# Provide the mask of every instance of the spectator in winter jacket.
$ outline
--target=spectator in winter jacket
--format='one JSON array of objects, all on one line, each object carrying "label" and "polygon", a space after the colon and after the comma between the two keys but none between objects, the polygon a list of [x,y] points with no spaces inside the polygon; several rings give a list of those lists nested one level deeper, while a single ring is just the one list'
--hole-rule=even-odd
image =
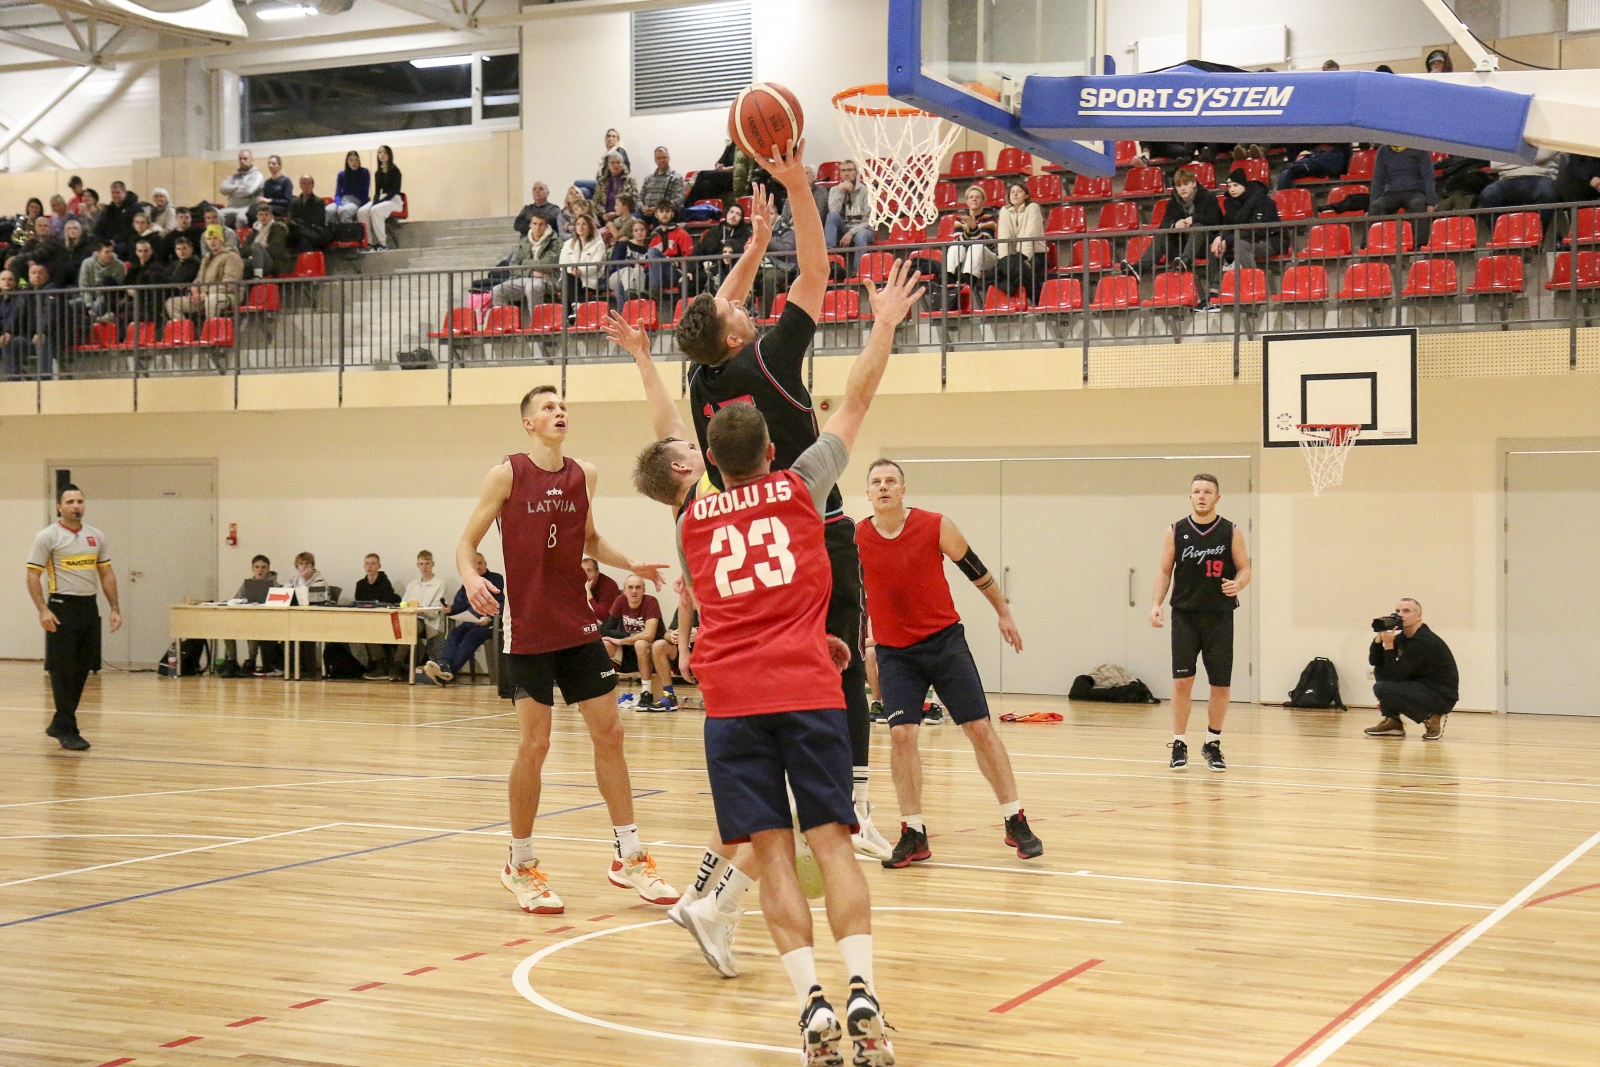
[{"label": "spectator in winter jacket", "polygon": [[1304,149],[1300,151],[1294,160],[1286,164],[1280,172],[1277,184],[1279,190],[1291,188],[1296,180],[1305,177],[1337,178],[1348,171],[1352,151],[1350,143],[1343,143]]},{"label": "spectator in winter jacket", "polygon": [[360,153],[351,150],[347,154],[344,168],[338,174],[332,204],[329,208],[330,221],[346,223],[354,221],[358,209],[370,200],[371,178],[370,172],[361,164]]},{"label": "spectator in winter jacket", "polygon": [[633,218],[631,225],[631,233],[627,239],[618,241],[613,245],[607,264],[607,283],[614,305],[619,311],[632,294],[644,292],[647,286],[646,263],[649,257],[649,236],[648,225],[643,219]]},{"label": "spectator in winter jacket", "polygon": [[[209,248],[204,239],[205,232],[212,226],[219,226],[222,230],[226,247],[237,252],[239,248],[239,240],[236,230],[232,227],[222,224],[220,212],[217,208],[207,205],[204,210],[202,218],[201,231],[202,238],[201,243],[203,247]],[[250,225],[248,213],[244,225]]]},{"label": "spectator in winter jacket", "polygon": [[254,163],[253,154],[249,149],[240,149],[237,156],[238,169],[220,183],[219,190],[228,201],[221,214],[222,221],[231,228],[241,227],[249,224],[249,212],[261,194],[265,179]]},{"label": "spectator in winter jacket", "polygon": [[207,227],[205,235],[207,254],[200,266],[195,285],[184,295],[170,298],[164,305],[169,319],[204,313],[209,318],[226,313],[237,303],[239,292],[238,283],[243,279],[244,267],[240,255],[224,243],[224,228],[218,224]]},{"label": "spectator in winter jacket", "polygon": [[694,255],[693,242],[687,230],[676,222],[670,205],[658,204],[654,213],[656,223],[651,232],[648,258],[652,261],[649,268],[649,285],[651,290],[658,292],[676,285],[680,269],[678,265],[662,260],[673,260]]},{"label": "spectator in winter jacket", "polygon": [[[515,302],[522,303],[529,313],[534,304],[554,301],[559,295],[558,271],[554,270],[517,271],[511,278],[495,286],[492,291],[492,306],[501,306]],[[505,265],[511,267],[529,267],[537,264],[554,266],[559,263],[562,243],[553,227],[542,214],[530,215],[528,229]]]},{"label": "spectator in winter jacket", "polygon": [[1434,210],[1436,199],[1434,166],[1430,152],[1398,145],[1386,145],[1377,150],[1370,187],[1369,215],[1392,215],[1402,209],[1412,215]]},{"label": "spectator in winter jacket", "polygon": [[1558,202],[1567,202],[1600,199],[1600,157],[1569,153],[1564,156],[1556,178],[1556,198]]},{"label": "spectator in winter jacket", "polygon": [[653,214],[656,204],[663,201],[671,203],[675,212],[681,211],[685,197],[684,178],[670,167],[670,157],[666,147],[656,147],[654,154],[655,170],[644,178],[640,186],[640,203],[645,214]]},{"label": "spectator in winter jacket", "polygon": [[21,305],[14,309],[6,355],[7,377],[20,373],[21,359],[31,352],[38,357],[38,374],[44,378],[52,377],[55,360],[61,351],[68,324],[64,297],[52,281],[49,269],[39,261],[28,264],[29,291],[23,295]]},{"label": "spectator in winter jacket", "polygon": [[178,208],[175,212],[175,224],[163,237],[160,258],[169,263],[176,258],[176,243],[181,238],[186,239],[192,252],[200,247],[204,228],[195,227],[190,208]]},{"label": "spectator in winter jacket", "polygon": [[[1265,186],[1250,179],[1242,166],[1230,172],[1227,182],[1227,196],[1223,206],[1224,226],[1240,226],[1279,221],[1277,207]],[[1258,256],[1263,264],[1271,251],[1271,231],[1263,229],[1248,229],[1216,235],[1210,244],[1210,251],[1219,259],[1230,252],[1237,268],[1248,270],[1256,269]]]},{"label": "spectator in winter jacket", "polygon": [[291,275],[294,268],[294,258],[288,247],[288,227],[284,218],[266,205],[261,205],[257,212],[257,217],[240,255],[248,260],[254,277]]},{"label": "spectator in winter jacket", "polygon": [[587,215],[580,215],[574,220],[572,237],[561,245],[558,261],[564,268],[562,277],[564,301],[569,305],[594,299],[597,295],[606,252],[603,240],[599,236],[593,218]]},{"label": "spectator in winter jacket", "polygon": [[1192,227],[1220,227],[1225,220],[1214,196],[1199,186],[1196,173],[1188,167],[1183,167],[1174,172],[1171,191],[1166,202],[1161,229],[1136,264],[1123,263],[1125,270],[1141,275],[1152,270],[1158,261],[1165,256],[1167,270],[1198,269],[1199,261],[1204,258],[1206,242],[1215,234],[1193,233]]},{"label": "spectator in winter jacket", "polygon": [[[1556,189],[1557,153],[1547,149],[1540,149],[1531,165],[1522,161],[1491,162],[1490,169],[1497,179],[1479,193],[1478,206],[1484,208],[1524,207],[1556,202]],[[1553,213],[1546,211],[1541,213],[1545,232],[1549,233]]]},{"label": "spectator in winter jacket", "polygon": [[[158,285],[169,281],[170,277],[164,265],[155,257],[154,242],[146,237],[135,241],[135,257],[125,279],[128,286],[145,286]],[[163,296],[159,290],[141,290],[134,291],[132,306],[134,320],[154,322],[157,318]]]},{"label": "spectator in winter jacket", "polygon": [[118,256],[125,259],[131,258],[133,242],[136,238],[134,227],[134,217],[140,213],[137,195],[127,189],[122,181],[113,181],[110,186],[110,200],[102,209],[94,232],[98,238],[113,242]]},{"label": "spectator in winter jacket", "polygon": [[290,248],[297,254],[313,251],[319,251],[327,247],[330,239],[327,208],[322,199],[315,191],[314,180],[310,175],[302,175],[299,180],[300,193],[291,201],[288,211]]},{"label": "spectator in winter jacket", "polygon": [[638,200],[638,188],[632,176],[627,172],[626,163],[620,153],[612,152],[606,157],[607,168],[598,179],[592,201],[594,214],[601,222],[608,222],[619,213],[616,199],[625,194],[636,204]]},{"label": "spectator in winter jacket", "polygon": [[543,216],[552,229],[558,229],[561,211],[560,207],[549,200],[549,187],[543,181],[537,181],[531,186],[532,202],[524,206],[514,221],[513,228],[520,235],[527,235],[529,228],[529,220],[535,215]]},{"label": "spectator in winter jacket", "polygon": [[84,229],[80,220],[72,219],[67,222],[64,228],[60,250],[51,266],[51,281],[57,288],[66,288],[75,284],[81,264],[92,254],[91,240],[84,236]]},{"label": "spectator in winter jacket", "polygon": [[700,265],[702,291],[715,291],[738,257],[742,254],[752,235],[752,225],[745,220],[743,208],[736,203],[728,208],[723,220],[705,230],[695,248],[696,256],[721,258],[704,260]]}]

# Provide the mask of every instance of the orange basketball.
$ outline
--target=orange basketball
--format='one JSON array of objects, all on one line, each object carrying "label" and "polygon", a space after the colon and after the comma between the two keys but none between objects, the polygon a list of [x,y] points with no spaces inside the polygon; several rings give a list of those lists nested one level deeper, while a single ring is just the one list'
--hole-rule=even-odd
[{"label": "orange basketball", "polygon": [[768,82],[755,84],[741,91],[731,106],[728,121],[729,136],[742,151],[760,161],[776,158],[778,148],[798,142],[803,132],[803,114],[800,103],[793,93],[782,85]]}]

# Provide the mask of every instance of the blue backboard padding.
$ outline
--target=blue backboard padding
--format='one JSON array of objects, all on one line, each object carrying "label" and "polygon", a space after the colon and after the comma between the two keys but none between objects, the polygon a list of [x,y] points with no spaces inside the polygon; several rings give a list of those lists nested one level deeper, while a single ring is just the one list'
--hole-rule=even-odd
[{"label": "blue backboard padding", "polygon": [[1202,72],[1188,66],[1160,72],[1118,76],[1060,77],[1030,76],[1025,83],[1019,124],[1024,132],[1044,139],[1146,139],[1176,141],[1283,140],[1294,142],[1369,141],[1496,159],[1533,158],[1535,149],[1522,139],[1532,96],[1497,89],[1365,71],[1243,74]]}]

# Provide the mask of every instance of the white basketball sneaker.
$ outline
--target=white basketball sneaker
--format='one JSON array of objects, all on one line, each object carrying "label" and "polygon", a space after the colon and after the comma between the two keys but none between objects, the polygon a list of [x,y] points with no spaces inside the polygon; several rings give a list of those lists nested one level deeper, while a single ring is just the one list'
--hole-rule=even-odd
[{"label": "white basketball sneaker", "polygon": [[887,841],[876,829],[871,818],[872,804],[868,801],[855,802],[854,809],[859,828],[857,833],[852,835],[852,843],[856,852],[881,861],[890,858],[894,851]]},{"label": "white basketball sneaker", "polygon": [[652,904],[665,905],[675,904],[681,895],[657,875],[654,859],[643,850],[627,860],[614,859],[608,872],[608,881],[620,888],[631,888],[637,891],[642,899]]},{"label": "white basketball sneaker", "polygon": [[736,978],[739,973],[733,950],[733,940],[742,913],[730,917],[717,909],[715,895],[702,898],[682,910],[683,926],[695,939],[709,965],[725,978]]},{"label": "white basketball sneaker", "polygon": [[564,912],[564,903],[548,886],[545,874],[534,863],[514,867],[508,858],[500,875],[501,884],[516,897],[519,907],[525,912],[532,914],[560,914]]},{"label": "white basketball sneaker", "polygon": [[848,1031],[853,1045],[852,1067],[893,1067],[895,1060],[892,1045],[887,1034],[889,1027],[884,1019],[878,1001],[859,976],[852,976],[850,992],[847,1002]]}]

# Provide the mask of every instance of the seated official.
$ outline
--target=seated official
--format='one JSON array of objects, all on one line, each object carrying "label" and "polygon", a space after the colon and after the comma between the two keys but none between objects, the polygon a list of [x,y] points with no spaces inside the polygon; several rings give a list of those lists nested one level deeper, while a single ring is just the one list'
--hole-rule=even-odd
[{"label": "seated official", "polygon": [[589,604],[597,622],[604,623],[611,613],[611,608],[623,591],[614,579],[600,570],[597,561],[586,556],[582,561]]},{"label": "seated official", "polygon": [[[1379,723],[1364,732],[1370,736],[1404,736],[1403,717],[1425,725],[1424,740],[1439,740],[1442,736],[1445,718],[1458,700],[1458,669],[1447,644],[1422,622],[1421,604],[1411,597],[1399,600],[1394,615],[1387,617],[1387,627],[1374,634],[1368,658],[1375,671],[1374,691],[1382,717]],[[1374,628],[1386,620],[1374,620]]]},{"label": "seated official", "polygon": [[661,680],[661,696],[657,701],[638,710],[645,711],[675,711],[679,708],[673,684],[675,674],[683,677],[692,684],[692,676],[683,672],[692,669],[681,654],[682,648],[687,647],[692,651],[698,628],[698,613],[691,608],[687,630],[680,628],[680,618],[685,601],[683,580],[681,576],[674,582],[674,589],[679,595],[680,608],[676,610],[664,634],[652,644],[652,656],[655,676]]},{"label": "seated official", "polygon": [[661,627],[662,616],[657,598],[646,593],[643,579],[631,574],[623,583],[623,592],[614,602],[609,615],[599,629],[608,654],[618,665],[618,674],[638,674],[641,681],[642,691],[637,701],[629,694],[619,699],[619,706],[644,708],[653,705],[652,688],[652,647]]},{"label": "seated official", "polygon": [[[457,591],[449,609],[449,617],[457,622],[447,635],[441,658],[428,661],[420,671],[425,677],[441,687],[445,685],[470,662],[477,651],[493,634],[493,617],[480,615],[472,609],[464,586]],[[497,591],[494,595],[503,609],[505,597],[505,582],[503,576],[489,571],[484,556],[480,553],[475,556],[475,570]]]},{"label": "seated official", "polygon": [[[387,576],[381,569],[381,558],[375,553],[369,553],[364,558],[364,576],[356,582],[354,598],[358,604],[398,605],[402,600]],[[362,647],[365,652],[368,669],[362,677],[367,680],[389,680],[396,646],[385,644],[367,644]],[[352,646],[352,652],[357,652],[356,648]]]},{"label": "seated official", "polygon": [[[222,677],[283,677],[282,663],[283,647],[282,642],[247,641],[247,657],[242,662],[237,659],[237,641],[230,639],[224,641],[224,659],[216,673]],[[253,557],[251,579],[268,581],[277,586],[278,580],[268,557],[259,554]],[[247,587],[242,581],[234,599],[247,599]]]},{"label": "seated official", "polygon": [[[419,552],[416,561],[419,577],[408,582],[402,597],[402,603],[420,608],[445,607],[445,580],[434,575],[435,560],[430,550],[424,549]],[[440,633],[443,626],[442,616],[418,614],[417,619],[417,661],[427,662],[426,648],[430,639]],[[397,653],[393,658],[391,680],[404,681],[406,667]]]}]

